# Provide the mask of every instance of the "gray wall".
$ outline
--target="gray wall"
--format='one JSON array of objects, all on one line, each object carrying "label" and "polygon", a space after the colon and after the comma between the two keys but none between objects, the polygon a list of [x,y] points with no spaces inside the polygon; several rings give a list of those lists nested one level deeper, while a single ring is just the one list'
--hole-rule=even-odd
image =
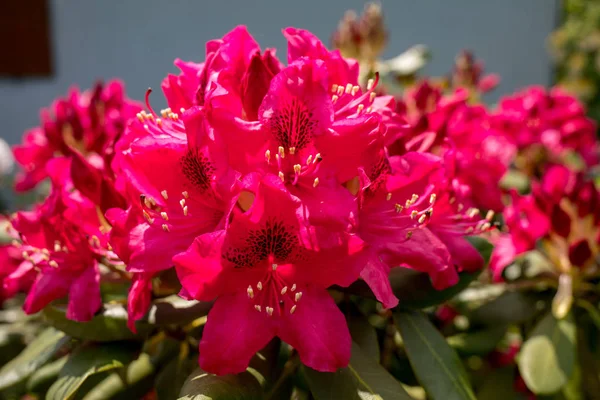
[{"label": "gray wall", "polygon": [[[263,47],[278,47],[279,55],[285,58],[285,41],[280,32],[283,27],[292,26],[309,29],[327,43],[331,34],[343,12],[350,7],[361,11],[365,0],[209,0],[50,0],[55,74],[51,79],[0,80],[0,136],[10,143],[19,142],[23,131],[38,124],[38,108],[48,105],[55,96],[64,94],[72,83],[88,88],[96,78],[122,77],[126,82],[130,97],[142,98],[148,86],[159,89],[161,79],[176,68],[171,65],[174,58],[198,61],[202,59],[206,40],[221,36],[237,24],[245,24]],[[503,80],[500,89],[489,98],[493,101],[499,95],[529,84],[547,84],[550,80],[550,64],[545,48],[545,38],[555,24],[556,0],[383,0],[383,5],[390,34],[390,42],[385,57],[392,57],[413,44],[421,43],[430,47],[434,58],[425,71],[430,74],[441,74],[447,71],[456,53],[463,48],[473,49],[486,63],[488,70],[501,74]],[[151,99],[155,110],[165,106],[157,92]]]}]

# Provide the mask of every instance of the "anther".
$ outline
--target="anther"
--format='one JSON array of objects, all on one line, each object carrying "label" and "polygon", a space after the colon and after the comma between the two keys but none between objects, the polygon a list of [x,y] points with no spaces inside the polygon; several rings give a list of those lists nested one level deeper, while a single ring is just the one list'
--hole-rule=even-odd
[{"label": "anther", "polygon": [[274,272],[277,268],[279,266],[275,263],[274,263],[270,266],[272,266],[272,269]]},{"label": "anther", "polygon": [[337,91],[337,95],[340,96],[344,93],[344,86],[338,86]]},{"label": "anther", "polygon": [[283,172],[281,171],[279,171],[278,175],[282,182],[284,182],[285,181],[285,177]]},{"label": "anther", "polygon": [[271,154],[270,150],[266,150],[265,154],[265,158],[268,164],[270,162]]},{"label": "anther", "polygon": [[261,312],[262,309],[260,305],[255,305],[254,307],[257,311]]},{"label": "anther", "polygon": [[185,108],[181,107],[180,109],[180,113],[183,114],[185,112]]},{"label": "anther", "polygon": [[413,204],[418,200],[419,196],[417,194],[413,194],[411,198],[411,203],[413,203]]},{"label": "anther", "polygon": [[247,289],[247,293],[249,298],[252,299],[254,297],[254,293],[252,288],[250,285]]},{"label": "anther", "polygon": [[163,231],[168,232],[170,232],[170,230],[167,224],[162,224],[162,227]]},{"label": "anther", "polygon": [[339,96],[337,95],[333,95],[331,99],[332,103],[335,104],[339,98]]},{"label": "anther", "polygon": [[319,179],[318,177],[314,179],[313,183],[313,187],[316,187],[319,183]]},{"label": "anther", "polygon": [[386,198],[387,201],[391,200],[392,197],[392,193],[390,192],[391,193],[387,193]]},{"label": "anther", "polygon": [[189,197],[189,193],[187,191],[183,191],[182,194],[185,199],[188,199]]},{"label": "anther", "polygon": [[371,90],[372,89],[374,84],[374,80],[373,79],[369,79],[367,83],[367,90]]},{"label": "anther", "polygon": [[399,204],[395,204],[395,210],[397,213],[401,213],[402,212],[404,208],[403,206]]},{"label": "anther", "polygon": [[472,233],[474,230],[475,229],[471,226],[467,228],[465,232],[468,234]]},{"label": "anther", "polygon": [[410,215],[412,219],[415,219],[417,217],[418,213],[416,210],[414,210],[410,213],[412,214]]},{"label": "anther", "polygon": [[166,212],[161,212],[160,214],[162,219],[165,219],[163,220],[168,221],[168,216]]},{"label": "anther", "polygon": [[485,220],[490,221],[492,220],[494,216],[494,212],[493,210],[489,210],[486,214]]},{"label": "anther", "polygon": [[297,173],[297,174],[301,172],[301,165],[299,164],[295,164],[293,167],[295,173]]},{"label": "anther", "polygon": [[337,93],[336,92],[338,88],[338,85],[337,84],[333,84],[331,88],[331,92],[333,93]]},{"label": "anther", "polygon": [[282,159],[285,158],[285,150],[283,146],[279,146],[278,149],[278,153],[279,155]]},{"label": "anther", "polygon": [[292,155],[294,155],[296,150],[296,148],[294,147],[290,147],[289,149],[289,153]]},{"label": "anther", "polygon": [[292,292],[296,290],[296,284],[293,284],[290,290],[292,291]]},{"label": "anther", "polygon": [[273,308],[271,307],[266,307],[266,309],[265,309],[267,314],[270,316],[272,316],[273,312]]},{"label": "anther", "polygon": [[377,94],[375,92],[371,92],[369,96],[369,101],[372,102],[373,102]]},{"label": "anther", "polygon": [[149,125],[145,124],[143,126],[145,130],[149,130]]},{"label": "anther", "polygon": [[287,286],[284,286],[281,291],[282,292],[280,292],[282,296],[286,294],[284,293],[286,293],[288,289]]},{"label": "anther", "polygon": [[472,218],[479,214],[479,210],[475,208],[473,208],[468,211],[468,215],[471,219]]},{"label": "anther", "polygon": [[317,153],[314,158],[313,161],[313,163],[319,162],[323,159],[322,158],[320,153]]},{"label": "anther", "polygon": [[52,260],[51,260],[47,263],[52,267],[56,268],[58,267],[58,263],[56,261]]},{"label": "anther", "polygon": [[156,118],[156,124],[160,127],[162,127],[162,119],[160,118]]},{"label": "anther", "polygon": [[418,220],[419,224],[423,224],[425,221],[427,216],[424,214],[420,216]]},{"label": "anther", "polygon": [[413,231],[408,231],[405,237],[406,237],[407,241],[408,240],[412,237],[413,233]]},{"label": "anther", "polygon": [[435,193],[430,195],[429,202],[430,204],[434,204],[436,200],[436,195]]},{"label": "anther", "polygon": [[364,110],[364,106],[363,104],[359,104],[357,107],[357,114],[359,114]]},{"label": "anther", "polygon": [[350,83],[348,83],[345,88],[345,93],[347,94],[351,93],[353,85]]},{"label": "anther", "polygon": [[144,122],[144,119],[142,114],[141,113],[137,113],[136,115],[138,119],[140,122]]},{"label": "anther", "polygon": [[294,313],[296,309],[296,305],[293,305],[290,310],[290,314],[293,314]]},{"label": "anther", "polygon": [[312,155],[309,155],[306,161],[306,164],[309,165],[311,163],[312,159]]},{"label": "anther", "polygon": [[482,225],[481,230],[483,231],[487,231],[491,226],[492,225],[488,222],[486,222]]},{"label": "anther", "polygon": [[353,86],[351,92],[352,96],[355,96],[359,90],[360,89],[359,86],[355,86],[357,85]]},{"label": "anther", "polygon": [[295,295],[295,301],[297,302],[301,299],[302,295],[302,292],[297,292]]},{"label": "anther", "polygon": [[183,210],[184,216],[187,216],[188,214],[188,206],[186,206],[182,208],[184,209]]},{"label": "anther", "polygon": [[262,282],[259,281],[256,286],[258,287],[256,288],[260,291],[263,289]]},{"label": "anther", "polygon": [[185,207],[185,199],[181,199],[179,203],[182,208]]},{"label": "anther", "polygon": [[164,191],[161,191],[161,196],[166,200],[168,200],[168,195],[166,190],[162,190]]},{"label": "anther", "polygon": [[371,113],[372,111],[372,107],[369,107],[366,109],[366,113]]}]

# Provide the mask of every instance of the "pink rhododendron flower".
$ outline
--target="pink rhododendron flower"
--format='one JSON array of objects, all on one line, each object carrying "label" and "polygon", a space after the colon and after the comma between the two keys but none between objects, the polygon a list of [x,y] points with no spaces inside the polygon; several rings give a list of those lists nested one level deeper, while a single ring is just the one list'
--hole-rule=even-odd
[{"label": "pink rhododendron flower", "polygon": [[[523,154],[525,163],[535,162],[535,158],[544,157],[554,160],[559,160],[567,151],[573,151],[579,154],[588,165],[595,165],[600,161],[599,157],[600,153],[596,139],[596,127],[594,122],[586,117],[583,105],[574,97],[557,88],[549,90],[534,86],[502,99],[497,110],[494,123],[503,131],[506,136]],[[550,154],[537,154],[540,148]]]},{"label": "pink rhododendron flower", "polygon": [[0,305],[6,300],[11,298],[21,291],[29,290],[35,276],[35,272],[33,269],[33,265],[28,256],[24,257],[24,250],[26,254],[29,249],[18,241],[18,234],[14,229],[10,223],[4,216],[0,216],[0,229],[6,231],[2,234],[14,239],[7,243],[0,244]]},{"label": "pink rhododendron flower", "polygon": [[69,179],[70,163],[68,159],[58,158],[46,165],[52,182],[52,191],[44,203],[36,207],[33,211],[19,212],[13,222],[15,228],[19,233],[25,244],[23,257],[34,264],[38,273],[25,301],[24,310],[28,313],[36,313],[54,300],[68,296],[67,318],[78,321],[89,321],[101,305],[98,261],[107,254],[105,238],[101,231],[96,206],[74,189]]},{"label": "pink rhododendron flower", "polygon": [[[116,139],[121,135],[127,120],[135,115],[140,109],[138,105],[125,97],[123,84],[118,81],[112,81],[105,85],[99,83],[91,90],[80,93],[77,88],[72,89],[67,97],[57,99],[49,109],[44,109],[41,114],[42,124],[26,133],[23,144],[14,147],[13,151],[17,162],[23,167],[23,171],[17,176],[16,191],[24,191],[31,189],[48,176],[46,166],[49,161],[58,155],[67,156],[78,155],[90,161],[96,169],[105,170],[114,152],[113,146]],[[82,177],[84,165],[81,161],[75,171]],[[79,179],[74,179],[77,186]]]},{"label": "pink rhododendron flower", "polygon": [[187,295],[198,300],[210,300],[216,297],[216,302],[209,315],[200,346],[200,367],[217,374],[238,373],[245,370],[251,357],[277,335],[297,350],[303,363],[319,371],[333,371],[348,364],[350,353],[350,337],[343,315],[324,289],[334,284],[347,286],[359,276],[360,268],[355,259],[360,256],[362,241],[355,236],[308,225],[298,199],[289,192],[277,176],[267,174],[255,189],[248,188],[255,196],[254,201],[246,213],[235,208],[231,222],[226,230],[200,235],[188,251],[174,258],[180,279]]},{"label": "pink rhododendron flower", "polygon": [[436,289],[443,289],[458,283],[458,271],[475,271],[483,267],[483,259],[477,251],[463,236],[487,230],[492,226],[488,220],[492,215],[485,219],[478,217],[478,209],[466,209],[445,191],[446,187],[442,160],[434,156],[420,153],[409,153],[401,157],[396,156],[389,159],[389,166],[378,171],[379,175],[366,176],[364,185],[359,198],[358,229],[359,236],[369,245],[372,256],[360,275],[369,285],[378,299],[387,307],[394,307],[398,302],[392,291],[387,277],[391,267],[404,266],[428,273]]}]

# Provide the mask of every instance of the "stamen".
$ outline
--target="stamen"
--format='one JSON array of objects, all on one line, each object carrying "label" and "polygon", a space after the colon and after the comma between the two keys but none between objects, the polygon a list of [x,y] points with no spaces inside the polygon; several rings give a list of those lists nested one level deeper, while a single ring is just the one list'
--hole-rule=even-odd
[{"label": "stamen", "polygon": [[397,203],[396,205],[395,203],[395,211],[398,213],[402,212],[404,208],[403,206]]},{"label": "stamen", "polygon": [[424,214],[420,216],[418,220],[419,224],[423,224],[425,221],[427,216]]},{"label": "stamen", "polygon": [[475,216],[479,214],[479,210],[475,208],[471,208],[473,209],[468,210],[468,215],[470,218],[474,218]]},{"label": "stamen", "polygon": [[338,85],[337,84],[333,84],[331,88],[331,92],[333,93],[337,93],[336,92],[338,88]]},{"label": "stamen", "polygon": [[335,104],[339,98],[338,95],[333,95],[331,99],[332,103]]},{"label": "stamen", "polygon": [[313,158],[313,163],[319,162],[323,159],[322,158],[320,153],[317,153],[315,156],[314,160]]},{"label": "stamen", "polygon": [[184,216],[187,216],[188,214],[188,206],[186,206],[182,208],[184,209],[183,210]]},{"label": "stamen", "polygon": [[390,192],[391,193],[387,193],[386,198],[387,201],[391,200],[392,197],[392,193]]},{"label": "stamen", "polygon": [[309,165],[311,163],[312,159],[312,155],[309,155],[306,161],[306,164]]},{"label": "stamen", "polygon": [[367,83],[367,90],[371,90],[372,89],[374,84],[374,80],[373,79],[369,79]]},{"label": "stamen", "polygon": [[296,284],[293,284],[290,290],[292,291],[292,292],[296,290]]},{"label": "stamen", "polygon": [[277,268],[279,266],[275,263],[274,263],[270,266],[272,266],[272,269],[274,272]]},{"label": "stamen", "polygon": [[182,194],[185,199],[188,199],[189,197],[189,193],[187,191],[183,191]]},{"label": "stamen", "polygon": [[47,263],[52,267],[56,268],[58,267],[58,263],[56,261],[52,260],[51,260]]},{"label": "stamen", "polygon": [[262,309],[260,305],[256,305],[254,306],[257,311],[261,312]]},{"label": "stamen", "polygon": [[418,213],[416,210],[414,210],[410,213],[412,214],[410,215],[412,219],[415,219],[417,217]]},{"label": "stamen", "polygon": [[270,150],[266,150],[265,154],[265,158],[268,164],[269,163],[270,163],[271,154]]},{"label": "stamen", "polygon": [[167,224],[162,224],[162,227],[163,231],[168,232],[170,232],[170,230]]},{"label": "stamen", "polygon": [[183,114],[185,112],[185,108],[181,107],[180,109],[180,113]]},{"label": "stamen", "polygon": [[262,282],[259,281],[256,286],[257,286],[257,288],[260,292],[263,288]]},{"label": "stamen", "polygon": [[350,83],[348,83],[345,88],[345,93],[347,94],[351,93],[353,85]]},{"label": "stamen", "polygon": [[163,220],[164,219],[166,221],[168,221],[168,216],[166,212],[161,212],[160,214]]},{"label": "stamen", "polygon": [[158,118],[156,118],[156,123],[161,129],[162,127],[162,119]]},{"label": "stamen", "polygon": [[161,196],[166,200],[168,200],[168,195],[166,190],[162,190],[164,191],[161,191]]},{"label": "stamen", "polygon": [[293,305],[290,310],[290,314],[293,314],[294,313],[296,309],[296,305]]},{"label": "stamen", "polygon": [[364,106],[363,104],[359,104],[357,107],[357,114],[359,114],[364,110]]},{"label": "stamen", "polygon": [[294,147],[290,147],[289,149],[289,153],[292,155],[294,155],[296,150],[296,148]]},{"label": "stamen", "polygon": [[297,302],[301,299],[302,295],[302,292],[297,292],[295,295],[295,302]]},{"label": "stamen", "polygon": [[283,172],[281,171],[279,171],[278,175],[282,182],[284,182],[285,181],[285,177]]},{"label": "stamen", "polygon": [[494,212],[493,210],[489,210],[486,214],[485,220],[486,219],[487,221],[491,221],[494,217]]},{"label": "stamen", "polygon": [[340,86],[342,85],[338,86],[337,91],[337,95],[340,96],[344,93],[344,86]]},{"label": "stamen", "polygon": [[273,312],[273,308],[271,307],[266,307],[266,314],[267,312],[268,316],[272,316]]},{"label": "stamen", "polygon": [[434,193],[430,195],[429,202],[430,204],[434,204],[436,200],[436,194]]},{"label": "stamen", "polygon": [[143,210],[143,216],[148,223],[151,224],[154,222],[154,219],[150,217],[149,213],[145,210]]},{"label": "stamen", "polygon": [[182,208],[185,207],[185,199],[181,199],[179,203]]},{"label": "stamen", "polygon": [[408,231],[405,237],[406,237],[407,241],[408,240],[412,237],[413,233],[413,231]]},{"label": "stamen", "polygon": [[353,96],[357,95],[356,94],[359,90],[360,89],[359,86],[353,86],[351,91],[351,95]]},{"label": "stamen", "polygon": [[250,285],[247,289],[247,293],[249,298],[252,299],[254,297],[254,293],[252,288]]},{"label": "stamen", "polygon": [[284,286],[281,291],[282,292],[280,292],[282,296],[286,294],[284,293],[286,293],[288,289],[287,286]]},{"label": "stamen", "polygon": [[370,96],[369,98],[369,102],[373,102],[377,95],[375,92],[371,92],[369,96]]},{"label": "stamen", "polygon": [[299,164],[295,164],[293,167],[295,173],[298,174],[301,172],[301,165]]},{"label": "stamen", "polygon": [[136,115],[139,121],[143,123],[144,122],[144,118],[141,113],[137,113]]},{"label": "stamen", "polygon": [[491,224],[488,222],[486,222],[482,225],[481,230],[483,231],[487,231],[489,228],[490,230]]},{"label": "stamen", "polygon": [[285,158],[285,150],[283,146],[279,146],[278,148],[278,152],[279,156],[283,159]]},{"label": "stamen", "polygon": [[316,187],[319,183],[319,178],[317,178],[319,177],[315,178],[313,183],[313,187]]}]

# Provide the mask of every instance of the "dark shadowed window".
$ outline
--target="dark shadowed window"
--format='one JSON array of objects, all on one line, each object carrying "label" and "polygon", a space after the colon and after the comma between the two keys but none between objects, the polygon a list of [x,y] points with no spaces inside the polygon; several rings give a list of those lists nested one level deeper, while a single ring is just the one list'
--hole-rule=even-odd
[{"label": "dark shadowed window", "polygon": [[52,72],[52,60],[51,56],[48,0],[6,0],[1,2],[0,11],[0,36],[2,40],[0,55],[0,76],[7,77],[50,76]]}]

